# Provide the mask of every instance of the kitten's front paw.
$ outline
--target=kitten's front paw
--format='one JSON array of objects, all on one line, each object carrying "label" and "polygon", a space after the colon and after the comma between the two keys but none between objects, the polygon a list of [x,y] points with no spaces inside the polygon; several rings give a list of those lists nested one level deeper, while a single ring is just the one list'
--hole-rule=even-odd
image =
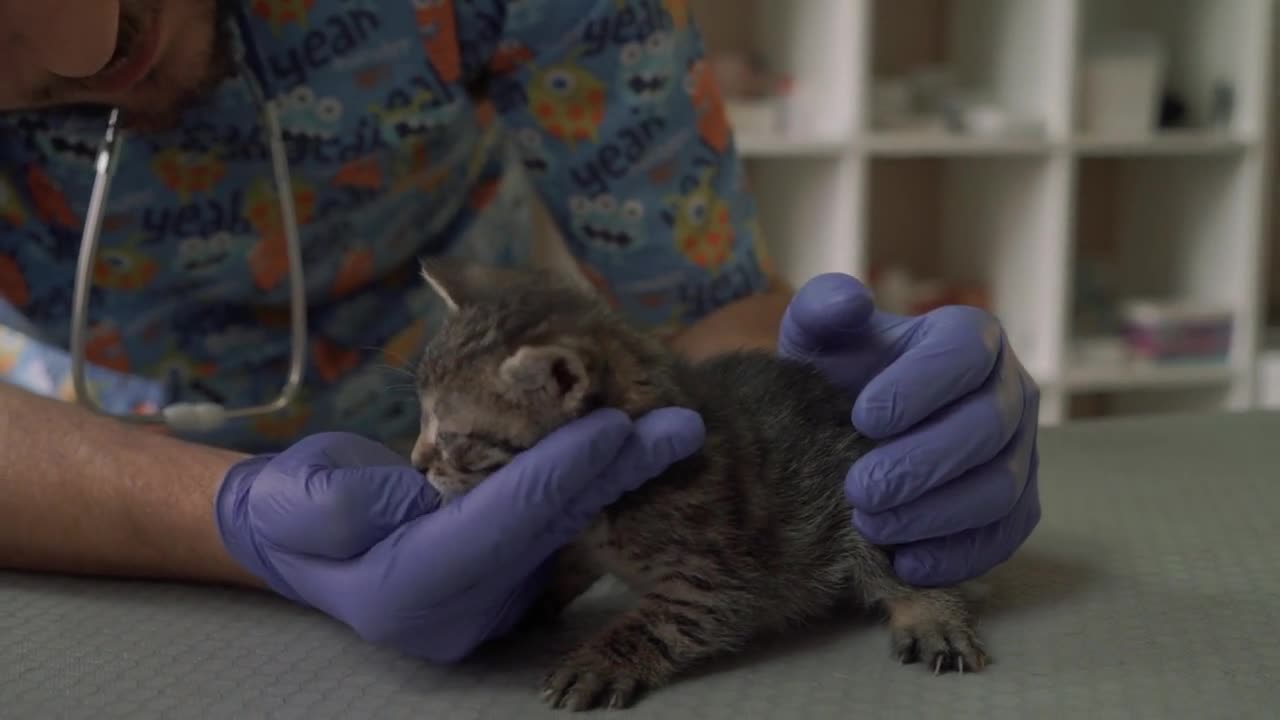
[{"label": "kitten's front paw", "polygon": [[547,675],[543,682],[542,698],[551,706],[576,711],[588,710],[603,706],[612,709],[623,709],[631,706],[642,689],[642,683],[638,673],[614,661],[588,654],[572,656]]}]

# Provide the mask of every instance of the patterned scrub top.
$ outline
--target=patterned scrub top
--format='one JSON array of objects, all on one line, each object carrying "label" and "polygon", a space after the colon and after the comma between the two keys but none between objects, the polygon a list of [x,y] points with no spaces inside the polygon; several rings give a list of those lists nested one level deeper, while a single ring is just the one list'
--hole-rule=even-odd
[{"label": "patterned scrub top", "polygon": [[[233,3],[225,21],[231,50],[245,68],[186,109],[178,128],[157,134],[125,134],[93,274],[88,353],[94,392],[112,412],[149,411],[166,402],[212,400],[236,407],[272,399],[283,385],[289,354],[287,261],[270,160],[249,82],[254,79],[280,111],[301,233],[309,302],[308,362],[302,399],[286,411],[187,436],[194,440],[256,452],[272,451],[316,431],[348,429],[405,450],[418,430],[418,407],[407,369],[442,311],[418,274],[418,257],[447,253],[504,266],[531,261],[530,199],[544,204],[585,276],[634,322],[660,331],[678,328],[767,285],[768,269],[739,157],[686,0],[254,0]],[[74,272],[106,112],[60,110],[0,114],[0,378],[38,393],[73,400],[68,357]]]}]

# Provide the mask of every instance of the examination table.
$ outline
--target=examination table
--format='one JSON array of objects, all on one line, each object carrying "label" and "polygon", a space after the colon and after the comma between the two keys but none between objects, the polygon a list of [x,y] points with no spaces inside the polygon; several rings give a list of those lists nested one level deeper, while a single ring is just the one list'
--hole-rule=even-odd
[{"label": "examination table", "polygon": [[[921,665],[902,666],[889,657],[887,633],[864,618],[842,619],[796,636],[771,640],[743,656],[711,664],[612,718],[706,719],[935,717],[940,718],[1278,718],[1280,708],[1280,414],[1251,413],[1096,421],[1043,430],[1040,448],[1043,519],[1032,539],[1013,559],[987,577],[980,628],[995,661],[981,674],[931,676]],[[0,718],[6,720],[196,718],[415,718],[420,720],[570,717],[542,707],[536,688],[552,654],[597,623],[623,597],[607,582],[574,607],[568,626],[495,645],[458,667],[434,668],[366,645],[337,623],[265,594],[215,588],[0,574]]]}]

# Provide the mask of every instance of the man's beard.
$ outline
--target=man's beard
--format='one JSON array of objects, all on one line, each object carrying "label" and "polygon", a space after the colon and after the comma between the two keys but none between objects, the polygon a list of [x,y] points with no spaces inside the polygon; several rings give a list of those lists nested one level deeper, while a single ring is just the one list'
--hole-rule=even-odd
[{"label": "man's beard", "polygon": [[141,86],[148,94],[164,98],[164,103],[134,109],[122,108],[122,124],[132,129],[145,132],[171,129],[179,124],[183,114],[192,106],[197,104],[227,78],[232,69],[227,23],[230,3],[223,0],[216,0],[213,16],[213,34],[207,62],[201,75],[194,82],[189,78],[174,77],[168,68],[158,66]]},{"label": "man's beard", "polygon": [[[171,129],[180,123],[183,114],[228,77],[232,69],[228,28],[230,4],[227,0],[210,0],[213,27],[210,47],[198,77],[183,76],[181,69],[160,63],[134,90],[137,101],[120,104],[122,126],[144,132]],[[128,50],[144,30],[155,9],[166,0],[126,0],[121,14],[117,55]],[[47,93],[55,96],[64,90],[70,92],[83,91],[84,81],[62,80],[62,88],[48,88]],[[92,114],[101,113],[101,103],[75,103],[67,110]]]}]

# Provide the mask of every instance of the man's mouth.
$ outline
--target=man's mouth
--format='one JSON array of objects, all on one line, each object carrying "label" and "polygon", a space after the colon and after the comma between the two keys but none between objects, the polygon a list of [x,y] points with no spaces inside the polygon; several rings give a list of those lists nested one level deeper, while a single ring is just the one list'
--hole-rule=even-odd
[{"label": "man's mouth", "polygon": [[163,3],[158,3],[155,9],[138,18],[122,13],[116,50],[108,64],[85,83],[92,91],[107,93],[118,93],[128,90],[143,80],[151,70],[159,50],[159,20]]}]

